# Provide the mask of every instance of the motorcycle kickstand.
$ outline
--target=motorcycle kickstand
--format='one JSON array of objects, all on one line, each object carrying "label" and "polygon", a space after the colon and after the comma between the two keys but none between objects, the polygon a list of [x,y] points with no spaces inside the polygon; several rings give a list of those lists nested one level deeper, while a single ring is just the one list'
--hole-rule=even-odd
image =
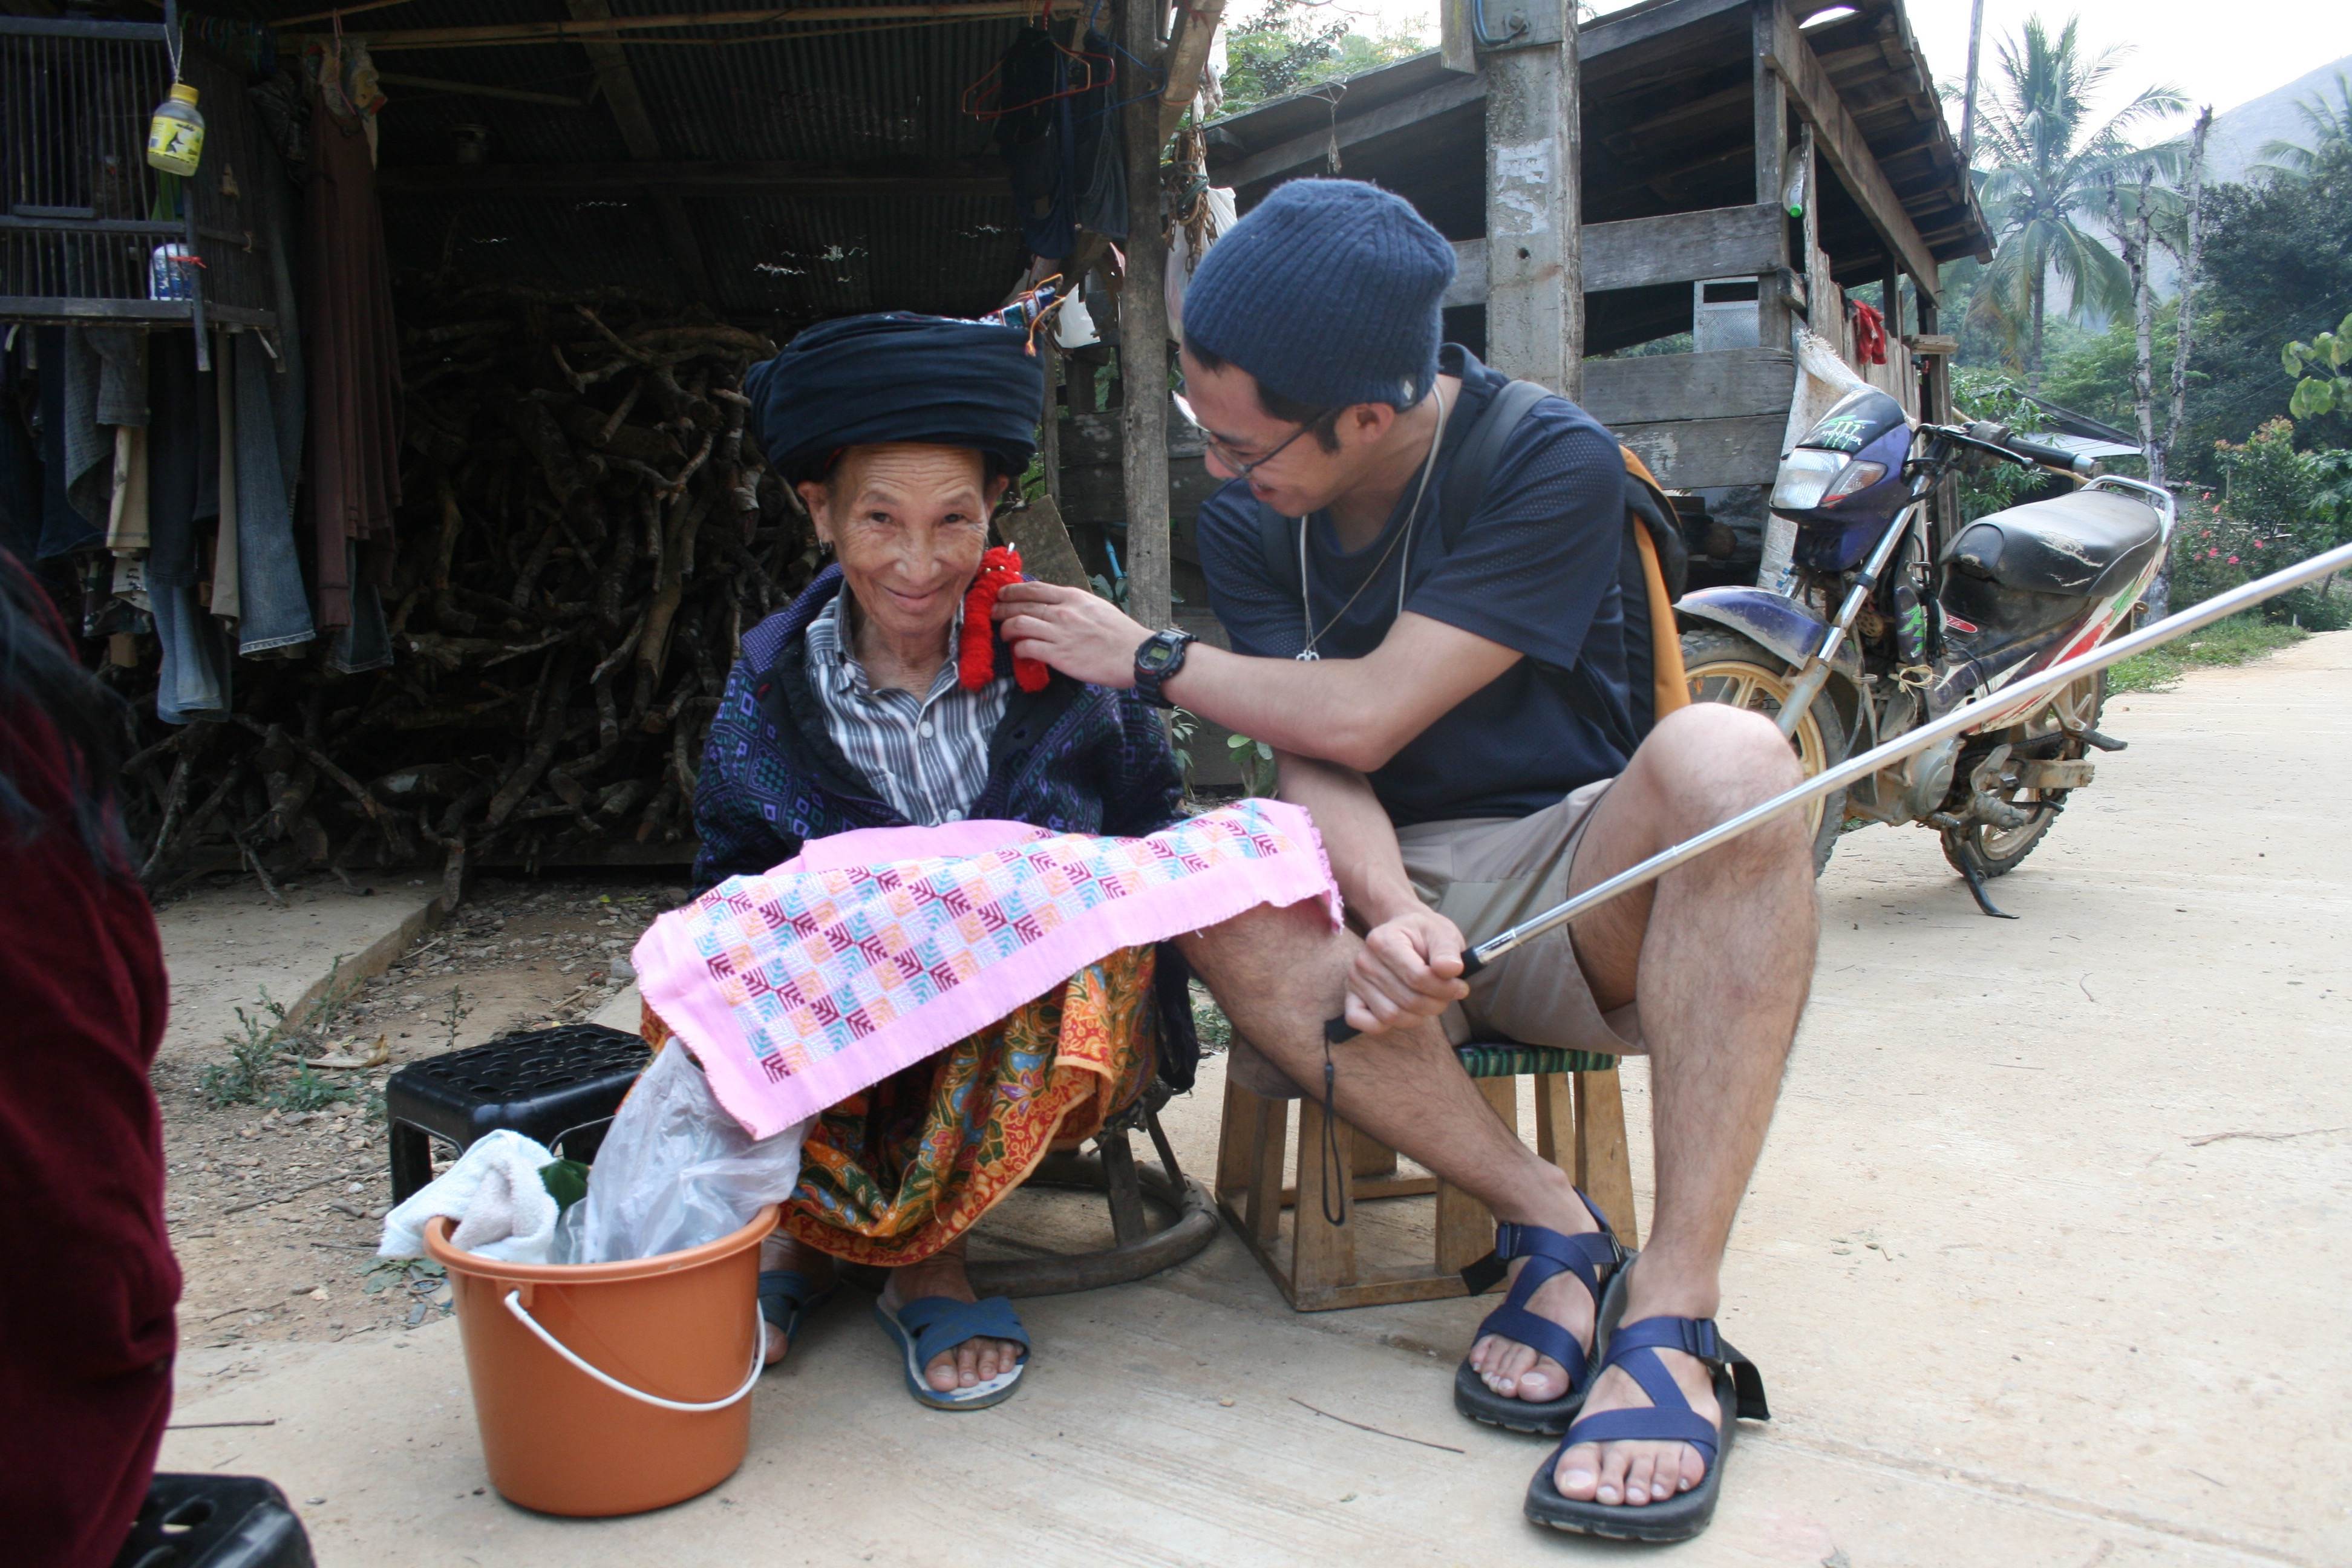
[{"label": "motorcycle kickstand", "polygon": [[1962,873],[1969,888],[1982,913],[1992,918],[2016,920],[2021,918],[2000,910],[1990,900],[1982,871],[1965,855],[1961,855]]}]

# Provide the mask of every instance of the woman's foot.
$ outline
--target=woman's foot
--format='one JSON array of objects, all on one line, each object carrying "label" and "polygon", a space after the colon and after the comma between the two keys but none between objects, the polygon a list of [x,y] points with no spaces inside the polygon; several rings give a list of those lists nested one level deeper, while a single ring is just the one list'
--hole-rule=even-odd
[{"label": "woman's foot", "polygon": [[[965,1271],[964,1244],[961,1239],[929,1259],[892,1269],[880,1300],[884,1307],[894,1312],[915,1300],[940,1297],[967,1304],[977,1300]],[[1024,1347],[1014,1342],[991,1338],[973,1338],[933,1358],[924,1369],[924,1379],[933,1390],[943,1394],[969,1388],[1011,1372],[1020,1362]]]},{"label": "woman's foot", "polygon": [[[824,1290],[835,1282],[835,1260],[829,1256],[793,1238],[781,1229],[772,1232],[761,1244],[759,1266],[761,1272],[781,1269],[795,1270],[808,1279],[813,1289]],[[786,1334],[775,1323],[763,1320],[764,1340],[763,1365],[774,1365],[783,1358],[791,1343]]]}]

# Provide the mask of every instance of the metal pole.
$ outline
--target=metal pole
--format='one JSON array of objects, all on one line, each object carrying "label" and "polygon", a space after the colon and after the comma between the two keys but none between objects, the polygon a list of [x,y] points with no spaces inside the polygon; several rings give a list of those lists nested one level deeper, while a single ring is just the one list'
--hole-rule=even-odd
[{"label": "metal pole", "polygon": [[[1958,708],[1925,726],[1847,761],[1597,884],[1566,901],[1472,948],[1463,960],[1465,978],[1521,945],[1783,814],[1793,811],[1924,749],[1983,723],[1989,715],[2028,705],[2109,665],[2212,624],[2333,572],[2352,568],[2352,543],[2233,589]],[[1327,1037],[1337,1044],[1358,1032],[1339,1018],[1326,1024]]]}]

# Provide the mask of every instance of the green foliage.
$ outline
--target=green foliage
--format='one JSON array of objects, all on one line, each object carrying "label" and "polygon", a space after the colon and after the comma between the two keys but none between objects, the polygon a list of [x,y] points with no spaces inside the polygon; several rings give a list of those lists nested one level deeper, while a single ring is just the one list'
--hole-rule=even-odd
[{"label": "green foliage", "polygon": [[1234,114],[1326,81],[1359,74],[1417,53],[1426,47],[1415,34],[1401,32],[1370,37],[1350,31],[1348,14],[1327,12],[1318,0],[1273,0],[1255,18],[1226,34],[1227,65],[1222,116]]},{"label": "green foliage", "polygon": [[2236,666],[2267,655],[2303,639],[2310,634],[2301,626],[2265,622],[2251,612],[2212,625],[2192,637],[2175,641],[2119,661],[2108,670],[2109,696],[2162,690],[2173,686],[2189,668]]},{"label": "green foliage", "polygon": [[307,1065],[302,1065],[283,1086],[267,1097],[265,1103],[273,1109],[288,1111],[316,1111],[333,1104],[355,1100],[356,1092],[349,1084],[321,1075]]},{"label": "green foliage", "polygon": [[[2026,430],[2037,427],[2043,418],[2039,409],[2027,400],[2017,378],[2005,372],[1979,367],[1959,367],[1953,370],[1951,392],[1956,413],[1959,421],[1987,420]],[[1989,461],[1981,466],[1963,469],[1958,479],[1962,520],[1969,521],[2020,503],[2046,481],[2041,472],[2007,462]]]},{"label": "green foliage", "polygon": [[2343,409],[2352,413],[2352,373],[2344,368],[2352,363],[2352,313],[2347,313],[2333,332],[2319,332],[2311,342],[2289,342],[2282,351],[2282,363],[2287,376],[2300,378],[2290,400],[2290,412],[2296,420]]},{"label": "green foliage", "polygon": [[[2253,578],[2283,569],[2352,538],[2352,451],[2296,451],[2294,425],[2283,417],[2267,422],[2243,444],[2221,443],[2216,454],[2223,477],[2221,492],[2200,489],[2187,499],[2173,544],[2171,590],[2175,608],[2192,605]],[[2328,631],[2352,626],[2352,594],[2337,595],[2332,583],[2295,590],[2266,604],[2258,613],[2267,620]]]},{"label": "green foliage", "polygon": [[[2200,379],[2190,394],[2188,426],[2174,459],[2175,471],[2217,484],[2221,477],[2216,442],[2240,443],[2268,419],[2287,416],[2296,382],[2282,374],[2281,344],[2335,331],[2352,304],[2352,144],[2322,153],[2309,174],[2293,180],[2222,186],[2209,194],[2204,265],[2199,290],[2196,363]],[[2333,409],[2298,417],[2299,435],[2308,447],[2352,447],[2352,413],[2339,398]]]},{"label": "green foliage", "polygon": [[1268,743],[1238,734],[1228,736],[1226,744],[1240,773],[1244,794],[1251,796],[1271,795],[1276,781],[1277,766],[1273,750]]},{"label": "green foliage", "polygon": [[1232,1024],[1213,997],[1199,981],[1193,981],[1190,987],[1190,1001],[1196,1034],[1204,1050],[1213,1054],[1230,1047],[1233,1037]]},{"label": "green foliage", "polygon": [[260,1102],[278,1052],[278,1037],[286,1025],[287,1008],[272,1000],[263,987],[254,1014],[240,1006],[235,1009],[241,1034],[224,1037],[229,1052],[229,1060],[207,1065],[200,1076],[199,1088],[208,1101],[216,1108]]},{"label": "green foliage", "polygon": [[2002,41],[1979,121],[1979,138],[1991,166],[1977,174],[1979,197],[1997,237],[1996,256],[1971,292],[1969,321],[1998,339],[2011,365],[2031,374],[2042,366],[2049,277],[2054,273],[2069,290],[2070,309],[2116,314],[2130,310],[2128,278],[2122,260],[2084,226],[2105,218],[2111,186],[2173,173],[2181,161],[2177,145],[2138,150],[2130,144],[2144,123],[2186,109],[2187,96],[2169,85],[2144,89],[2102,121],[2094,121],[2090,104],[2104,94],[2126,50],[2116,46],[2091,54],[2081,45],[2073,18],[2053,37],[2037,16],[2029,18],[2019,37]]},{"label": "green foliage", "polygon": [[[2137,429],[2131,385],[2136,353],[2134,322],[2126,315],[2096,333],[2070,328],[2063,343],[2054,337],[2041,384],[2041,395],[2061,406],[2127,430]],[[2159,410],[2167,406],[2169,371],[2178,341],[2178,299],[2160,303],[2155,308],[2152,338],[2152,365]],[[2193,363],[2190,386],[2200,384]],[[2158,413],[2159,432],[2166,415]]]}]

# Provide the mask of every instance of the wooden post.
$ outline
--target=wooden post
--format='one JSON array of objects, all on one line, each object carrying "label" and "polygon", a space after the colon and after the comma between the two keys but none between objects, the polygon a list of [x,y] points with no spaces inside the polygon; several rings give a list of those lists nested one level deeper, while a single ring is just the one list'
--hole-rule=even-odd
[{"label": "wooden post", "polygon": [[1119,301],[1119,359],[1124,392],[1122,468],[1128,522],[1128,613],[1149,628],[1170,625],[1171,588],[1167,437],[1168,325],[1164,289],[1166,245],[1160,224],[1160,102],[1151,73],[1160,56],[1161,0],[1126,0],[1123,31],[1129,58],[1123,76],[1129,183],[1129,233],[1124,250],[1126,267]]},{"label": "wooden post", "polygon": [[1507,375],[1536,381],[1571,398],[1580,397],[1583,324],[1580,227],[1580,144],[1578,51],[1573,6],[1565,0],[1543,0],[1558,15],[1557,26],[1530,28],[1530,35],[1559,40],[1496,49],[1482,56],[1486,79],[1487,362]]},{"label": "wooden post", "polygon": [[[1753,138],[1755,155],[1755,201],[1781,212],[1787,128],[1786,85],[1771,66],[1779,0],[1755,0],[1752,20]],[[1780,273],[1790,266],[1786,221],[1778,226],[1777,264],[1771,271],[1759,276],[1759,345],[1767,349],[1783,349],[1790,342],[1790,313],[1780,287]],[[1808,192],[1809,210],[1816,197]]]},{"label": "wooden post", "polygon": [[1628,1247],[1638,1247],[1639,1238],[1619,1072],[1614,1068],[1574,1074],[1575,1092],[1576,1145],[1574,1180],[1608,1217],[1620,1240]]},{"label": "wooden post", "polygon": [[[1435,1222],[1435,1266],[1441,1274],[1454,1273],[1493,1249],[1495,1219],[1490,1210],[1468,1193],[1441,1181],[1438,1186]],[[1517,1131],[1517,1079],[1509,1077],[1474,1079],[1476,1088],[1506,1127]]]}]

